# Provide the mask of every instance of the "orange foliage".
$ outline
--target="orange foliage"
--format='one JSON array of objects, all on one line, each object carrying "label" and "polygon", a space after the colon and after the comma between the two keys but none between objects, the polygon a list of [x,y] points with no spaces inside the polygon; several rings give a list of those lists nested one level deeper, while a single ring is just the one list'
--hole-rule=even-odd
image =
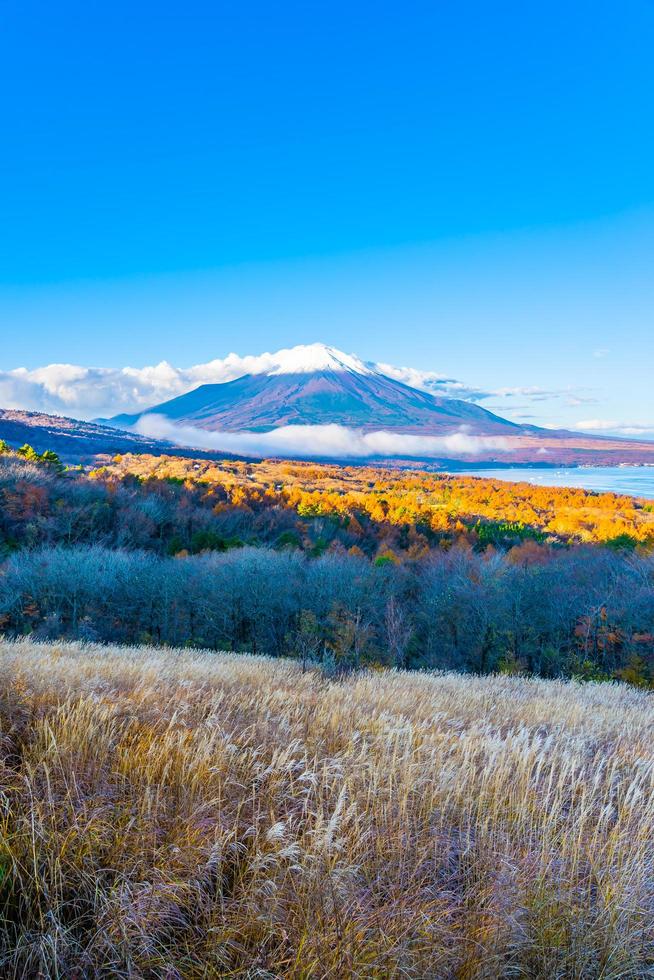
[{"label": "orange foliage", "polygon": [[[330,517],[343,522],[354,535],[361,535],[370,524],[392,528],[411,527],[418,535],[409,545],[417,555],[428,546],[422,530],[444,536],[471,533],[478,522],[505,522],[534,529],[552,540],[594,542],[608,542],[624,535],[643,547],[654,547],[654,514],[640,499],[611,493],[597,493],[577,488],[551,487],[421,471],[267,461],[252,463],[228,460],[220,462],[177,457],[125,456],[115,459],[97,475],[106,480],[129,477],[184,480],[187,485],[206,487],[206,494],[217,494],[216,511],[225,503],[253,510],[274,506],[291,509],[301,517]],[[520,560],[535,561],[533,553],[523,552]]]}]

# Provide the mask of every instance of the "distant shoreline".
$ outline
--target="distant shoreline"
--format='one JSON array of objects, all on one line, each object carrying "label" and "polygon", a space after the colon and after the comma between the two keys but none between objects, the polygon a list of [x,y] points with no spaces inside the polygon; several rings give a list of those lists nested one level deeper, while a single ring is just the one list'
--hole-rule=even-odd
[{"label": "distant shoreline", "polygon": [[441,472],[459,476],[477,476],[482,478],[504,480],[508,482],[525,482],[545,486],[577,488],[602,493],[609,492],[654,500],[654,466],[650,464],[617,465],[612,467],[584,464],[573,466],[555,466],[544,464],[513,465],[507,464],[492,466],[480,465],[473,467],[449,467]]}]

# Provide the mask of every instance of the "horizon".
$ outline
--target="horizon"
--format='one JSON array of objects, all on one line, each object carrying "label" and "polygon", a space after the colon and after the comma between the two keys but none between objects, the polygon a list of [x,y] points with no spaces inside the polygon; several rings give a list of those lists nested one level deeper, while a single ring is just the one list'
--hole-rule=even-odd
[{"label": "horizon", "polygon": [[496,414],[524,424],[645,438],[654,438],[654,417],[649,376],[654,347],[654,139],[648,93],[654,90],[654,5],[630,0],[623,7],[585,2],[527,11],[514,1],[491,11],[478,2],[461,11],[416,2],[409,11],[379,11],[371,5],[269,8],[261,3],[230,12],[196,1],[181,15],[146,2],[135,10],[122,2],[100,12],[67,1],[55,11],[9,6],[2,12],[0,75],[10,93],[4,128],[0,309],[3,343],[0,367],[0,405],[39,410],[40,386],[26,387],[14,373],[24,367],[28,380],[54,364],[146,372],[166,363],[181,372],[235,352],[242,358],[318,340],[373,362],[425,371],[448,380]]}]

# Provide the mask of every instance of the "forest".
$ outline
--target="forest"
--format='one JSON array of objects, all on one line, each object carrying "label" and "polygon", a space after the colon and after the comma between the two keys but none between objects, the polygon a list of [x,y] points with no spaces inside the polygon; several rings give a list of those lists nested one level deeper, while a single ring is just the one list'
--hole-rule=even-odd
[{"label": "forest", "polygon": [[[612,495],[419,474],[270,462],[259,464],[134,457],[116,459],[92,471],[64,470],[54,453],[38,455],[25,448],[0,454],[0,630],[11,636],[196,647],[294,657],[336,673],[368,666],[539,674],[546,677],[616,678],[649,687],[654,681],[654,570],[652,513],[646,502]],[[592,540],[591,529],[603,529],[604,538]]]}]

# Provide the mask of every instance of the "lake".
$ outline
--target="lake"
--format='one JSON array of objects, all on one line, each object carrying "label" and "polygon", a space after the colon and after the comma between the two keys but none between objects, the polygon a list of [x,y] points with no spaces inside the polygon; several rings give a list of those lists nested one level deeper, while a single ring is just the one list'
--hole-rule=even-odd
[{"label": "lake", "polygon": [[586,489],[601,492],[610,492],[632,495],[654,499],[654,467],[625,466],[621,467],[597,467],[555,468],[549,469],[525,466],[458,471],[452,475],[478,476],[495,480],[522,481],[545,486],[566,486]]}]

